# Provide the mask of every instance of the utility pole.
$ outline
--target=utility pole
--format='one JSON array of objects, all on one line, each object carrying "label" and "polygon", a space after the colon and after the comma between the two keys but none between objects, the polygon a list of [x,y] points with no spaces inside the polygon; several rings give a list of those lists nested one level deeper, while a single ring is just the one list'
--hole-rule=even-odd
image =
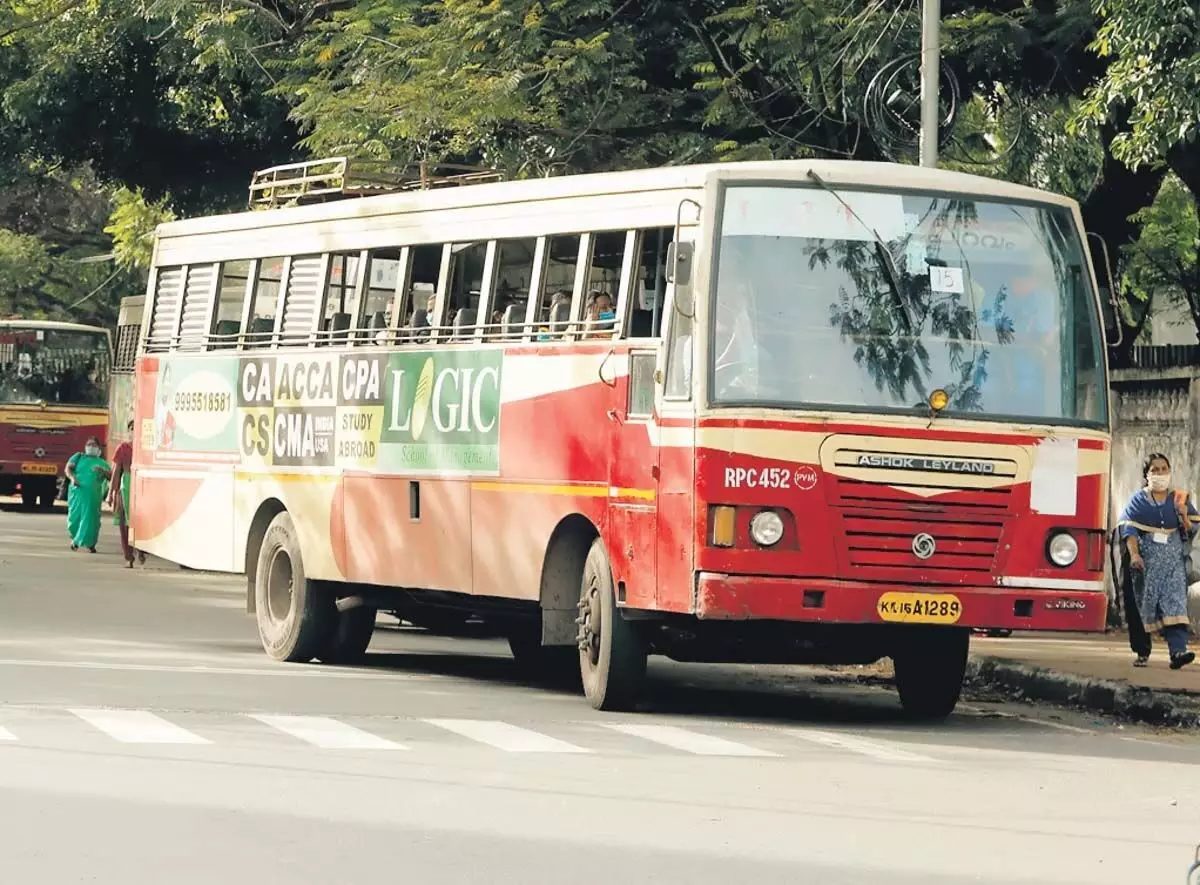
[{"label": "utility pole", "polygon": [[940,58],[939,35],[941,12],[941,0],[923,0],[921,18],[921,54],[920,75],[921,123],[919,143],[920,165],[930,167],[937,166],[940,109],[939,104]]}]

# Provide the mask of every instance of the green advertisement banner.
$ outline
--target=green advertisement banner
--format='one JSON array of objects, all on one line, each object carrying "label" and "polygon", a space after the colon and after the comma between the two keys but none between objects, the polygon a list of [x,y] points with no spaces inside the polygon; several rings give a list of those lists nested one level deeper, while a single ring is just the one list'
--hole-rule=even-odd
[{"label": "green advertisement banner", "polygon": [[445,473],[498,474],[502,350],[465,350],[247,356],[223,358],[163,358],[156,389],[153,440],[161,460],[210,460],[219,454],[249,467],[333,467],[399,473]]}]

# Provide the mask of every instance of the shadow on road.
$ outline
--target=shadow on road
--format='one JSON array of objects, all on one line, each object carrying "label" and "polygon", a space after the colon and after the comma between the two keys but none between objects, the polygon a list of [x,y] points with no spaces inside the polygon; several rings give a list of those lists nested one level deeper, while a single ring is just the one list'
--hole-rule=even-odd
[{"label": "shadow on road", "polygon": [[[637,711],[684,718],[731,718],[746,722],[897,726],[908,723],[893,692],[881,689],[882,679],[859,681],[853,673],[788,667],[758,667],[680,664],[661,658],[651,658],[645,693]],[[566,688],[534,678],[521,668],[500,643],[460,654],[433,651],[388,650],[369,653],[362,668],[437,675],[496,685],[504,685],[548,692],[562,696],[578,695],[582,713],[587,706],[578,688]],[[396,631],[405,633],[418,642],[435,642],[440,638],[420,631]]]}]

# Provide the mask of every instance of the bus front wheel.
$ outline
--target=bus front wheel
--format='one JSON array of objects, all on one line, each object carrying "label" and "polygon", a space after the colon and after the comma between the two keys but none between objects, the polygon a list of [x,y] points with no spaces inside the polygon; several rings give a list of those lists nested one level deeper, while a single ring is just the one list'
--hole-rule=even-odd
[{"label": "bus front wheel", "polygon": [[940,721],[948,717],[954,710],[960,697],[968,658],[970,631],[966,629],[941,627],[922,628],[910,628],[893,654],[896,684],[902,707],[909,717],[920,720]]},{"label": "bus front wheel", "polygon": [[291,515],[285,511],[277,514],[267,528],[259,551],[255,580],[256,621],[263,648],[273,660],[291,662],[308,662],[317,656],[336,628],[337,611],[331,596],[319,583],[306,578],[297,534]]},{"label": "bus front wheel", "polygon": [[584,564],[579,605],[579,660],[584,693],[593,708],[600,710],[628,710],[635,705],[645,678],[647,662],[647,647],[632,624],[623,618],[616,604],[611,568],[602,542],[597,538],[592,544]]}]

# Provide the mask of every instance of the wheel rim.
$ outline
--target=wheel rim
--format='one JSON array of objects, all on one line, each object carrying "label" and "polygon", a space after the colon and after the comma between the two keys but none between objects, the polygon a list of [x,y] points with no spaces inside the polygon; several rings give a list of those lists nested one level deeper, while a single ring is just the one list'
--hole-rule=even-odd
[{"label": "wheel rim", "polygon": [[268,568],[267,581],[267,596],[268,610],[273,621],[277,623],[285,621],[290,614],[293,594],[293,570],[290,557],[285,549],[279,548],[273,555]]},{"label": "wheel rim", "polygon": [[598,666],[603,632],[603,617],[601,601],[601,590],[595,577],[591,576],[579,601],[580,617],[580,631],[578,637],[580,650],[586,655],[589,665],[594,668]]}]

